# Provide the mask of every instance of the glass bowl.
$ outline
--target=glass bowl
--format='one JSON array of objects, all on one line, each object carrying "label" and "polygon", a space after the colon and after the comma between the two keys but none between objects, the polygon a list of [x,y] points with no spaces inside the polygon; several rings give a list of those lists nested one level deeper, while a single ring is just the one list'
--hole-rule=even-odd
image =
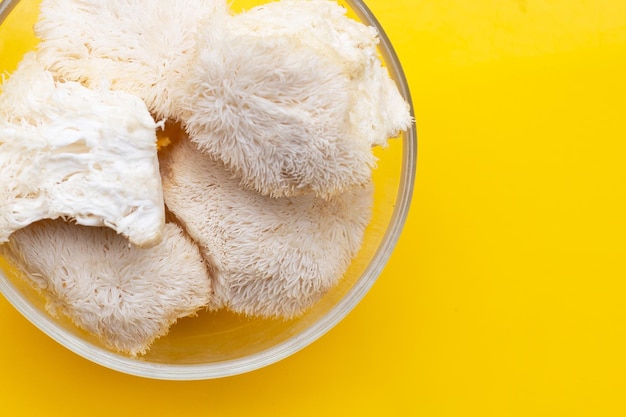
[{"label": "glass bowl", "polygon": [[[385,266],[402,230],[411,203],[417,156],[416,129],[412,126],[385,149],[374,149],[379,161],[374,174],[375,194],[372,220],[366,231],[363,246],[339,284],[325,295],[316,305],[301,317],[289,321],[247,318],[223,311],[200,313],[197,317],[180,319],[171,329],[169,334],[157,340],[146,355],[139,358],[127,357],[107,350],[95,338],[66,321],[48,315],[43,298],[20,278],[19,273],[0,257],[0,291],[17,310],[44,333],[80,356],[106,367],[125,373],[150,378],[174,380],[192,380],[216,378],[243,373],[269,365],[297,352],[323,335],[347,315],[367,293]],[[36,43],[32,30],[37,14],[38,0],[2,0],[0,7],[0,72],[12,72],[24,53],[35,47]],[[346,0],[338,2],[348,10],[348,15],[368,25],[376,27],[380,35],[379,51],[383,61],[407,102],[412,103],[403,70],[390,42],[379,23],[362,0]],[[250,8],[262,1],[233,1],[233,8]]]}]

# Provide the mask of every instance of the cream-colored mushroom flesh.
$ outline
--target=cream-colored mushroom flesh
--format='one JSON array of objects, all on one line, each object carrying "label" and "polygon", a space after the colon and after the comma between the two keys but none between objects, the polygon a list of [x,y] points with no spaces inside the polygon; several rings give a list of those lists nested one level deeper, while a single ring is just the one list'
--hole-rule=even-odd
[{"label": "cream-colored mushroom flesh", "polygon": [[111,89],[125,91],[143,99],[150,110],[159,118],[177,119],[173,109],[173,95],[193,65],[197,53],[195,39],[199,26],[210,26],[213,18],[225,19],[229,12],[226,0],[183,0],[156,2],[149,0],[108,0],[104,1],[60,0],[42,0],[40,7],[40,16],[34,30],[41,41],[38,47],[40,58],[52,72],[65,79],[78,81],[90,87],[109,85]]},{"label": "cream-colored mushroom flesh", "polygon": [[347,17],[345,9],[332,1],[282,0],[265,4],[234,16],[220,27],[216,25],[200,28],[198,39],[198,61],[190,70],[179,115],[191,137],[201,150],[220,160],[240,178],[243,186],[274,197],[312,193],[325,198],[354,186],[368,184],[375,161],[371,146],[385,145],[388,138],[396,136],[411,124],[409,108],[381,63],[376,50],[378,39],[376,30]]},{"label": "cream-colored mushroom flesh", "polygon": [[290,318],[303,313],[329,289],[337,284],[361,245],[365,228],[370,218],[372,199],[372,184],[353,187],[329,199],[322,199],[310,194],[297,197],[272,198],[240,187],[237,179],[219,163],[199,151],[188,140],[182,139],[167,149],[161,162],[165,201],[168,209],[172,211],[193,239],[197,242],[215,274],[214,287],[218,303],[235,312],[253,316]]},{"label": "cream-colored mushroom flesh", "polygon": [[72,218],[79,224],[91,226],[107,226],[122,234],[135,244],[141,246],[152,246],[160,241],[165,215],[157,157],[155,123],[143,102],[130,94],[102,89],[88,89],[78,83],[57,81],[30,53],[4,84],[0,98],[0,244],[8,239],[11,233],[41,219]]},{"label": "cream-colored mushroom flesh", "polygon": [[205,264],[196,246],[176,224],[165,224],[163,239],[159,245],[145,249],[128,244],[126,239],[107,228],[78,226],[59,220],[38,222],[13,234],[9,243],[0,246],[0,253],[21,268],[30,284],[42,292],[47,300],[47,310],[54,315],[65,315],[79,327],[95,335],[109,348],[132,355],[144,353],[155,339],[166,334],[172,324],[182,317],[191,315],[210,303],[213,296],[210,278]]}]

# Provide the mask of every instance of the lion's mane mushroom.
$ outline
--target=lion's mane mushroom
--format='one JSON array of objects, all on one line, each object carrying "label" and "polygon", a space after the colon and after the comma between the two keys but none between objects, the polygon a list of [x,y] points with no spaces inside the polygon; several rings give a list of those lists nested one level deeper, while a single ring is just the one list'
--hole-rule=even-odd
[{"label": "lion's mane mushroom", "polygon": [[214,288],[217,301],[230,310],[252,316],[291,318],[304,312],[341,278],[361,246],[365,228],[370,218],[372,199],[372,184],[353,187],[329,199],[318,198],[311,194],[296,197],[272,198],[240,187],[237,179],[219,163],[199,151],[188,140],[182,139],[168,148],[161,162],[165,202],[193,239],[198,243],[214,274]]},{"label": "lion's mane mushroom", "polygon": [[157,2],[148,0],[43,0],[40,7],[40,17],[35,26],[36,35],[42,39],[37,49],[41,59],[51,71],[64,79],[78,81],[89,87],[109,85],[111,89],[124,91],[139,96],[158,118],[176,119],[172,109],[172,92],[179,89],[196,57],[195,37],[199,26],[210,25],[213,18],[225,19],[229,12],[226,0],[182,0]]},{"label": "lion's mane mushroom", "polygon": [[126,239],[107,228],[78,226],[59,220],[38,222],[13,234],[9,243],[0,246],[0,253],[21,268],[28,281],[46,297],[48,311],[55,315],[65,315],[79,327],[95,335],[109,348],[132,355],[145,353],[155,339],[167,333],[171,325],[179,318],[191,315],[209,304],[213,296],[210,279],[206,266],[196,246],[176,224],[165,224],[163,241],[155,247],[144,249],[129,245]]},{"label": "lion's mane mushroom", "polygon": [[156,146],[156,125],[145,105],[140,99],[126,93],[102,89],[90,90],[75,82],[57,82],[31,54],[26,56],[14,74],[5,82],[0,99],[0,243],[5,242],[13,232],[40,219],[71,218],[81,225],[110,227],[140,246],[152,246],[160,241],[165,215]]},{"label": "lion's mane mushroom", "polygon": [[191,138],[201,150],[224,162],[226,167],[240,177],[242,186],[275,197],[298,195],[311,192],[326,198],[357,185],[368,184],[375,160],[371,146],[385,145],[388,138],[396,136],[411,124],[409,108],[381,63],[376,50],[378,39],[376,30],[347,17],[345,9],[334,2],[322,0],[281,0],[260,6],[198,30],[198,61],[190,70],[177,112]]}]

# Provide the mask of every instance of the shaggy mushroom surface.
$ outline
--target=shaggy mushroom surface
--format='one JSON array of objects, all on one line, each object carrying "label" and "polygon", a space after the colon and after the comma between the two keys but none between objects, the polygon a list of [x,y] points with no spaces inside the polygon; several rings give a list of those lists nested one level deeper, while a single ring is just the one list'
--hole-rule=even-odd
[{"label": "shaggy mushroom surface", "polygon": [[165,203],[200,247],[213,272],[216,301],[232,311],[253,316],[290,318],[300,314],[310,307],[341,278],[361,246],[365,228],[371,218],[372,185],[356,186],[330,199],[324,199],[309,195],[294,197],[272,198],[240,187],[238,181],[220,164],[199,151],[187,140],[182,139],[173,144],[161,161]]},{"label": "shaggy mushroom surface", "polygon": [[30,283],[44,294],[49,312],[54,315],[64,315],[81,328],[95,335],[109,348],[132,355],[145,353],[154,340],[166,334],[172,324],[180,318],[194,314],[211,303],[213,295],[209,273],[197,247],[176,224],[165,224],[163,240],[159,245],[146,249],[130,245],[126,239],[107,228],[81,226],[58,220],[45,220],[31,225],[15,233],[7,244],[0,245],[0,253],[19,266]]},{"label": "shaggy mushroom surface", "polygon": [[36,35],[41,39],[38,49],[39,58],[49,70],[66,80],[78,81],[89,87],[105,86],[133,94],[143,99],[155,117],[176,119],[174,97],[195,61],[197,55],[196,34],[201,26],[211,26],[213,19],[223,20],[230,14],[226,0],[186,0],[166,1],[142,0],[42,0],[40,7],[40,17],[35,26]]},{"label": "shaggy mushroom surface", "polygon": [[241,179],[241,185],[267,195],[278,197],[310,193],[327,198],[354,186],[368,184],[375,161],[372,146],[385,146],[388,138],[397,136],[411,124],[409,107],[381,63],[376,48],[379,41],[376,30],[346,16],[346,9],[331,0],[282,0],[265,4],[200,29],[197,42],[198,58],[185,81],[178,113],[192,139],[201,150],[220,160]]}]

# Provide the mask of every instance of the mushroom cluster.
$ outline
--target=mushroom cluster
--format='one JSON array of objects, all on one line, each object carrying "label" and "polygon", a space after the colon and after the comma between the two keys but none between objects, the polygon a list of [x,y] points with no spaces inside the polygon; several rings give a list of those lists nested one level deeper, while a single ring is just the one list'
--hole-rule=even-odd
[{"label": "mushroom cluster", "polygon": [[[203,309],[225,309],[249,316],[290,319],[302,314],[340,280],[359,249],[370,218],[373,194],[372,173],[376,161],[372,151],[411,126],[410,110],[377,55],[377,31],[347,17],[345,8],[329,0],[279,0],[235,15],[224,0],[107,0],[43,0],[35,32],[41,41],[2,85],[0,112],[0,253],[24,271],[27,280],[45,295],[50,313],[63,315],[98,338],[110,349],[130,355],[142,354],[179,319]],[[166,130],[169,141],[158,148],[157,132]]]}]

